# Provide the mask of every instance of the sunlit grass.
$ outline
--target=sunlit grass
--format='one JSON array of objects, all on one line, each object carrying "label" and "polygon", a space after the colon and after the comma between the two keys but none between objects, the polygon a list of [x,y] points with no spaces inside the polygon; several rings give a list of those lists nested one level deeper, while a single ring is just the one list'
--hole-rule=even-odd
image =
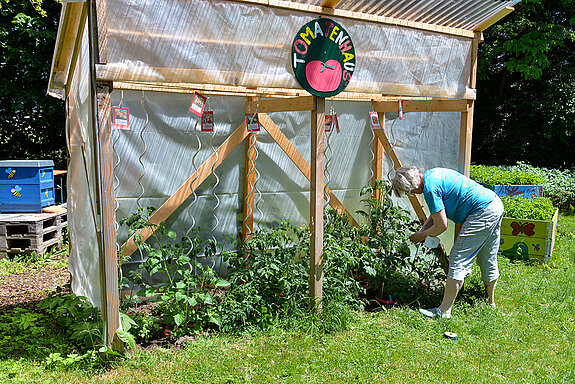
[{"label": "sunlit grass", "polygon": [[[561,216],[552,268],[539,264],[531,265],[500,259],[501,276],[497,291],[497,310],[490,308],[477,294],[480,283],[476,272],[467,282],[454,309],[454,318],[450,320],[434,320],[423,318],[415,308],[399,308],[383,309],[375,313],[351,313],[352,320],[347,330],[328,335],[315,332],[307,319],[290,331],[275,329],[264,332],[256,332],[239,337],[221,336],[205,336],[192,341],[184,349],[145,351],[139,357],[120,362],[118,366],[103,372],[91,372],[87,370],[47,370],[40,361],[13,360],[0,362],[0,378],[16,383],[230,383],[544,383],[575,383],[575,235],[575,216]],[[455,332],[459,338],[454,341],[442,337],[445,331]]]}]

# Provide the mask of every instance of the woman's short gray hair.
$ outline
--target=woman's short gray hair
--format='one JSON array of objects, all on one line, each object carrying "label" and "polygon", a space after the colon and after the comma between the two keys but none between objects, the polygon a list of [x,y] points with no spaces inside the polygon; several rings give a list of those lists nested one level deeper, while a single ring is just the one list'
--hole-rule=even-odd
[{"label": "woman's short gray hair", "polygon": [[420,185],[420,170],[413,166],[402,166],[396,170],[394,178],[392,182],[392,186],[396,196],[400,196],[404,194],[408,194],[414,189],[418,188]]}]

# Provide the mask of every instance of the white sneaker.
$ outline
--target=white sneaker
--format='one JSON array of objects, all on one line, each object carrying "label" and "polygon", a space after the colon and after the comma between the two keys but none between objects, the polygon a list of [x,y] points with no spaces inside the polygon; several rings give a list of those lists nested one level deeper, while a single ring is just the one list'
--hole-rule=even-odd
[{"label": "white sneaker", "polygon": [[451,314],[447,314],[443,313],[442,312],[439,308],[425,309],[419,308],[419,312],[425,316],[432,318],[440,317],[443,318],[447,318],[447,319],[451,318]]}]

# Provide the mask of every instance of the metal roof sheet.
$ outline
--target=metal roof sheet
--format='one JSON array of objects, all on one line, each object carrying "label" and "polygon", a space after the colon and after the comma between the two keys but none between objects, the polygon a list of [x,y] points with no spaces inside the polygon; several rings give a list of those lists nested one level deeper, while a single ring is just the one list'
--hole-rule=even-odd
[{"label": "metal roof sheet", "polygon": [[[520,0],[386,0],[341,0],[335,5],[336,9],[410,21],[468,30],[475,30],[492,17],[502,11],[517,4]],[[321,6],[326,0],[291,0],[291,2],[316,6]]]}]

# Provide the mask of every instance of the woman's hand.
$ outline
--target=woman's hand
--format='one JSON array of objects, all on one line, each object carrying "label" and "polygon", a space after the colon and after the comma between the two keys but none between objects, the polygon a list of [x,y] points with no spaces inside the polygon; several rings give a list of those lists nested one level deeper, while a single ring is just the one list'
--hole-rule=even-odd
[{"label": "woman's hand", "polygon": [[423,230],[416,232],[409,237],[410,241],[414,243],[419,243],[424,241],[427,236],[424,232],[423,234]]}]

